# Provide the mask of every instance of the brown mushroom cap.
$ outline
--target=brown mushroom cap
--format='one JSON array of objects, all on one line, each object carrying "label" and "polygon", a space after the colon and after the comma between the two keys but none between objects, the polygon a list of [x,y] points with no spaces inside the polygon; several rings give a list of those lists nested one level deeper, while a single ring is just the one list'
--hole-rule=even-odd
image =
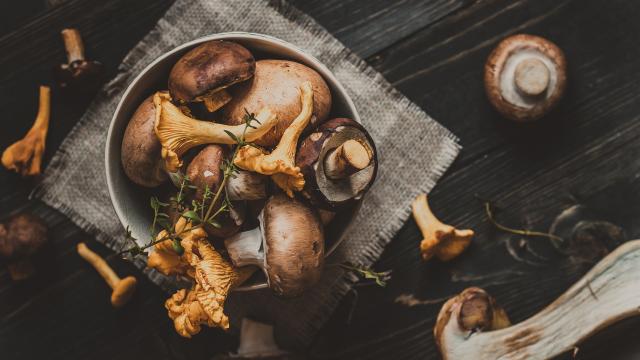
[{"label": "brown mushroom cap", "polygon": [[12,260],[31,255],[37,251],[47,240],[47,226],[39,217],[26,213],[21,213],[8,219],[5,224],[0,224],[0,257],[7,260]]},{"label": "brown mushroom cap", "polygon": [[516,121],[531,121],[541,117],[557,105],[563,94],[566,84],[566,62],[563,52],[553,43],[541,37],[523,34],[519,34],[504,39],[492,52],[486,62],[484,78],[486,92],[491,103],[503,116]]},{"label": "brown mushroom cap", "polygon": [[[186,174],[189,178],[192,185],[196,187],[194,197],[198,202],[202,201],[206,187],[208,186],[213,195],[217,192],[222,182],[224,175],[221,167],[227,154],[226,149],[219,145],[208,145],[201,150],[193,159],[189,164],[186,170]],[[216,227],[206,224],[205,229],[210,236],[224,238],[232,235],[239,231],[244,219],[244,214],[245,210],[243,204],[238,203],[233,212],[224,212],[217,216],[215,220],[219,223],[220,227]]]},{"label": "brown mushroom cap", "polygon": [[155,108],[152,95],[141,103],[132,117],[127,126],[123,139],[121,149],[121,162],[125,173],[130,180],[139,185],[147,187],[155,187],[167,180],[168,176],[162,165],[161,149],[161,145],[156,136],[154,128],[155,118]]},{"label": "brown mushroom cap", "polygon": [[[373,183],[377,173],[378,161],[374,142],[362,125],[353,120],[346,118],[335,118],[326,122],[302,141],[296,156],[296,166],[300,167],[305,179],[305,186],[302,194],[309,199],[313,205],[329,210],[335,210],[350,204],[355,200],[360,199]],[[366,146],[373,156],[367,167],[347,177],[337,180],[328,178],[324,169],[324,161],[319,161],[327,156],[331,151],[349,139],[354,139]]]},{"label": "brown mushroom cap", "polygon": [[298,295],[313,285],[321,278],[324,261],[324,238],[323,227],[315,210],[298,200],[290,198],[284,194],[277,194],[268,199],[262,214],[262,229],[264,238],[265,254],[265,271],[271,288],[276,294],[289,297]]},{"label": "brown mushroom cap", "polygon": [[38,251],[47,241],[47,226],[39,217],[26,213],[22,213],[9,218],[4,224],[0,224],[0,259],[7,261],[12,279],[17,280],[21,280],[30,276],[34,271],[33,267],[28,259],[28,257]]},{"label": "brown mushroom cap", "polygon": [[285,130],[299,114],[302,108],[300,100],[300,87],[303,82],[310,81],[313,89],[313,116],[307,128],[314,128],[326,120],[329,114],[332,102],[330,89],[321,75],[314,70],[302,64],[296,62],[283,60],[258,60],[256,64],[256,69],[253,79],[228,90],[234,98],[223,108],[223,121],[228,124],[235,125],[242,124],[245,110],[251,113],[257,113],[264,107],[270,108],[276,115],[279,121],[277,125],[255,142],[258,145],[266,147],[275,147]]},{"label": "brown mushroom cap", "polygon": [[252,77],[255,69],[255,61],[251,53],[244,47],[236,43],[222,40],[213,40],[205,43],[189,51],[175,64],[170,73],[168,83],[169,90],[172,98],[182,103],[194,101],[199,97],[224,88],[236,83],[244,81]]},{"label": "brown mushroom cap", "polygon": [[226,156],[226,151],[221,145],[207,145],[193,158],[186,169],[186,173],[192,185],[196,187],[195,194],[196,201],[202,201],[206,186],[213,193],[217,192],[224,176],[221,167]]}]

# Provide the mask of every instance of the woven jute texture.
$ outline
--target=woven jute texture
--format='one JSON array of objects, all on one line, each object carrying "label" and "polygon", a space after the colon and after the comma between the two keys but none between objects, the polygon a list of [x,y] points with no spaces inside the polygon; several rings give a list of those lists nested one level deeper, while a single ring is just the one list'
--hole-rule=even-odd
[{"label": "woven jute texture", "polygon": [[[267,34],[291,42],[317,58],[329,68],[344,86],[356,105],[363,123],[375,141],[380,157],[378,179],[366,197],[342,244],[327,260],[328,265],[348,262],[361,266],[370,266],[379,256],[385,246],[408,218],[412,199],[420,192],[429,192],[460,150],[456,137],[389,85],[382,76],[351,52],[311,18],[282,2],[275,3],[261,0],[226,1],[220,0],[178,0],[152,30],[127,56],[119,68],[118,74],[101,92],[64,142],[46,170],[43,181],[33,195],[65,214],[78,225],[111,248],[121,248],[125,228],[119,222],[112,207],[105,180],[104,153],[106,135],[111,118],[125,88],[142,69],[163,53],[181,44],[202,36],[220,32],[241,31]],[[269,290],[235,293],[227,301],[226,310],[235,329],[243,316],[251,316],[275,324],[277,340],[285,347],[299,349],[306,347],[356,280],[355,274],[346,273],[338,266],[327,266],[321,281],[312,289],[299,298],[285,300],[273,296]],[[144,270],[152,280],[168,290],[176,284],[152,270]],[[141,258],[137,263],[143,269],[145,263]]]}]

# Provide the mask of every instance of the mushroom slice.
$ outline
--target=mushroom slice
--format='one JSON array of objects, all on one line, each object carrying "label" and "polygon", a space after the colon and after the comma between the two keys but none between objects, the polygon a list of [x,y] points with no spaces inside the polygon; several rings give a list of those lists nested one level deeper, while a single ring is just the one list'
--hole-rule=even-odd
[{"label": "mushroom slice", "polygon": [[264,108],[255,116],[259,123],[256,127],[248,127],[244,124],[235,126],[223,125],[194,119],[184,115],[180,109],[171,103],[170,95],[159,92],[154,95],[154,103],[156,108],[155,129],[156,134],[162,145],[162,157],[165,161],[165,168],[171,172],[176,172],[182,165],[181,156],[188,150],[198,145],[209,144],[236,144],[236,140],[228,134],[232,134],[237,138],[243,138],[249,142],[259,138],[277,123],[276,117],[268,108]]},{"label": "mushroom slice", "polygon": [[296,165],[300,167],[305,179],[305,186],[302,194],[309,199],[313,205],[330,210],[341,208],[361,199],[374,182],[377,173],[378,163],[377,154],[374,142],[364,127],[355,121],[347,118],[334,118],[321,125],[317,130],[305,138],[302,142],[296,156]]},{"label": "mushroom slice", "polygon": [[168,83],[169,89],[172,97],[182,104],[192,102],[203,102],[209,112],[213,112],[223,106],[231,100],[231,96],[225,89],[233,84],[244,81],[252,77],[255,71],[255,61],[251,53],[245,47],[233,42],[218,40],[204,43],[189,51],[175,64],[170,73]]},{"label": "mushroom slice", "polygon": [[310,82],[305,82],[300,86],[302,109],[298,116],[285,131],[277,146],[272,153],[268,154],[264,151],[248,145],[243,147],[239,150],[234,162],[238,167],[248,170],[271,176],[275,183],[281,188],[291,197],[293,197],[293,191],[300,191],[304,186],[304,178],[299,167],[295,166],[296,149],[298,140],[302,132],[309,122],[311,118],[313,109],[313,90]]},{"label": "mushroom slice", "polygon": [[201,325],[205,324],[210,327],[219,327],[227,331],[229,324],[229,319],[224,313],[224,304],[230,290],[239,285],[251,276],[255,268],[236,269],[217,252],[207,240],[205,232],[199,227],[189,232],[191,236],[185,247],[185,258],[193,270],[192,274],[195,281],[194,286],[189,290],[181,289],[170,297],[165,303],[169,316],[173,321],[177,332],[182,336],[188,338],[198,333],[201,329]]},{"label": "mushroom slice", "polygon": [[47,86],[40,86],[39,91],[39,109],[35,120],[32,126],[23,139],[14,143],[4,150],[0,161],[5,168],[12,170],[24,177],[40,175],[41,171],[42,158],[44,154],[45,144],[50,118],[50,88]]},{"label": "mushroom slice", "polygon": [[414,218],[423,235],[423,239],[420,244],[420,249],[424,262],[430,259],[434,256],[438,257],[441,261],[449,261],[461,254],[469,245],[474,234],[474,231],[469,229],[463,230],[456,229],[452,226],[443,223],[435,217],[430,208],[425,194],[421,194],[413,201],[412,208]]},{"label": "mushroom slice", "polygon": [[225,240],[225,246],[234,265],[241,267],[249,265],[255,265],[261,268],[265,274],[270,287],[276,294],[289,297],[299,295],[318,281],[321,277],[324,260],[324,236],[323,227],[315,210],[304,203],[296,199],[289,198],[282,193],[269,198],[259,218],[259,227],[252,230],[243,232]]}]

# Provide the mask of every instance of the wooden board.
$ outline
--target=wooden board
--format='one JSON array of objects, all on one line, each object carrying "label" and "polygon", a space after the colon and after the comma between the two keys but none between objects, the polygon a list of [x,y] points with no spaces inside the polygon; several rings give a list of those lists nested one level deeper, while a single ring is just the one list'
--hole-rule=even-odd
[{"label": "wooden board", "polygon": [[[546,230],[561,211],[577,203],[590,208],[595,219],[607,220],[624,228],[627,239],[639,238],[640,201],[639,162],[640,102],[636,94],[640,77],[637,41],[639,4],[625,0],[563,1],[552,0],[422,1],[307,1],[292,1],[354,50],[363,56],[396,87],[460,137],[465,150],[431,195],[433,211],[444,221],[477,230],[477,236],[467,253],[450,263],[420,263],[417,245],[421,238],[413,220],[408,221],[376,266],[378,270],[394,269],[393,278],[387,288],[358,287],[357,294],[346,297],[307,355],[320,358],[411,359],[438,359],[431,331],[442,300],[469,286],[482,286],[498,299],[516,323],[539,311],[584,274],[597,257],[584,262],[557,252],[545,238],[522,239],[495,231],[487,222],[477,195],[493,200],[500,208],[497,219],[512,226]],[[24,207],[43,215],[51,227],[53,240],[40,277],[27,284],[10,284],[6,271],[0,269],[0,345],[4,358],[95,359],[204,359],[236,347],[235,338],[210,329],[189,341],[176,336],[162,306],[165,295],[145,279],[132,305],[117,313],[108,306],[108,290],[95,273],[74,254],[74,245],[87,237],[61,216],[39,204],[26,201],[31,185],[2,169],[0,175],[0,217]],[[29,127],[35,115],[37,83],[48,79],[52,65],[65,59],[58,31],[65,26],[78,26],[85,37],[88,55],[104,62],[113,77],[123,56],[154,24],[173,1],[67,0],[50,2],[27,0],[0,5],[0,65],[0,108],[3,114],[0,149],[19,138]],[[539,124],[520,127],[500,118],[486,101],[482,85],[482,65],[494,45],[503,37],[521,31],[551,38],[566,52],[569,64],[569,88],[560,108]],[[640,347],[633,340],[640,321],[632,319],[616,325],[580,346],[578,359],[626,359],[640,355]],[[86,102],[65,103],[54,97],[52,125],[46,151],[48,160],[87,106]],[[136,272],[129,264],[115,263],[118,272]],[[418,304],[410,307],[396,302],[398,298],[413,300]],[[105,254],[106,250],[90,240],[90,245]],[[584,250],[589,255],[603,249],[598,247]]]}]

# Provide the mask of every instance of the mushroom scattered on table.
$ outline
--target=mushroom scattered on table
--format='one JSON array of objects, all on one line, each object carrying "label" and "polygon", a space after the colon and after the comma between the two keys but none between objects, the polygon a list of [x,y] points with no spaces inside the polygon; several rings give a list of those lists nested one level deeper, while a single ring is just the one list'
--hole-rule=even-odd
[{"label": "mushroom scattered on table", "polygon": [[312,116],[313,106],[313,98],[314,94],[311,82],[305,82],[300,85],[299,102],[302,104],[301,111],[291,124],[287,127],[279,141],[277,146],[271,153],[253,146],[247,145],[242,147],[238,152],[233,162],[240,168],[271,176],[272,180],[284,191],[291,197],[293,197],[293,192],[302,190],[304,186],[304,177],[299,167],[295,166],[295,159],[298,140],[302,132],[309,122]]},{"label": "mushroom scattered on table", "polygon": [[474,235],[474,231],[469,229],[460,230],[450,225],[445,224],[435,217],[429,206],[426,194],[420,194],[412,204],[412,210],[413,216],[423,236],[423,239],[420,244],[420,249],[423,261],[426,261],[435,256],[442,261],[447,261],[451,260],[459,255],[469,246]]},{"label": "mushroom scattered on table", "polygon": [[13,216],[3,223],[0,223],[0,258],[6,262],[10,275],[13,280],[23,280],[31,276],[34,272],[33,264],[31,263],[30,256],[36,253],[47,241],[47,227],[43,221],[37,216],[26,213],[22,213]]},{"label": "mushroom scattered on table", "polygon": [[111,303],[114,307],[118,308],[123,306],[130,300],[134,293],[136,288],[137,282],[136,278],[132,276],[128,276],[122,279],[116,274],[103,258],[88,248],[83,242],[77,244],[77,251],[80,256],[93,266],[96,270],[112,289]]},{"label": "mushroom scattered on table", "polygon": [[164,168],[164,164],[161,154],[162,146],[155,134],[155,120],[156,114],[153,100],[153,96],[149,96],[140,104],[131,118],[126,128],[121,147],[121,162],[125,173],[130,180],[139,185],[146,187],[155,187],[160,185],[166,181],[168,177]]},{"label": "mushroom scattered on table", "polygon": [[251,265],[259,266],[265,273],[269,286],[276,294],[287,297],[297,296],[307,289],[313,286],[320,278],[324,262],[324,231],[317,212],[313,209],[299,200],[290,198],[283,194],[272,195],[268,200],[259,218],[260,222],[259,227],[252,230],[239,233],[225,240],[225,246],[234,265],[240,267]]},{"label": "mushroom scattered on table", "polygon": [[255,126],[247,128],[244,121],[239,125],[225,125],[194,119],[183,114],[181,110],[172,103],[169,94],[158,92],[154,95],[154,102],[156,111],[155,132],[162,145],[162,154],[165,169],[170,172],[176,172],[182,165],[181,156],[188,150],[196,146],[206,144],[236,144],[235,139],[228,135],[232,133],[236,138],[244,137],[245,141],[252,142],[260,138],[278,122],[274,113],[268,108],[262,108],[255,116],[259,123]]},{"label": "mushroom scattered on table", "polygon": [[476,288],[467,289],[444,304],[439,314],[434,331],[437,346],[444,359],[451,360],[475,359],[479,360],[512,359],[545,360],[573,350],[578,345],[597,332],[625,318],[639,315],[640,301],[640,240],[634,240],[623,244],[604,258],[583,277],[547,307],[522,322],[510,326],[509,320],[505,312],[484,290]]},{"label": "mushroom scattered on table", "polygon": [[298,116],[302,109],[298,90],[303,82],[310,82],[313,90],[313,115],[309,123],[309,128],[316,127],[327,119],[330,111],[332,102],[331,93],[328,86],[320,74],[308,67],[297,62],[282,60],[258,60],[256,64],[255,74],[253,78],[230,89],[233,98],[223,109],[224,122],[233,125],[241,124],[245,111],[256,113],[264,107],[269,107],[274,113],[278,119],[278,124],[263,136],[256,140],[255,144],[269,148],[276,146],[287,128]]},{"label": "mushroom scattered on table", "polygon": [[522,34],[517,34],[509,37],[500,42],[490,55],[485,65],[484,79],[486,92],[491,103],[503,116],[516,121],[530,121],[538,119],[555,107],[563,95],[566,85],[566,61],[562,50],[549,40],[537,36]]},{"label": "mushroom scattered on table", "polygon": [[103,64],[97,61],[86,60],[84,52],[84,45],[80,33],[77,29],[72,28],[62,30],[61,34],[63,38],[67,55],[67,63],[61,64],[54,69],[54,78],[58,85],[61,89],[70,90],[78,94],[86,94],[97,88],[101,83],[104,73],[104,68]]},{"label": "mushroom scattered on table", "polygon": [[214,40],[202,44],[191,50],[178,60],[170,72],[168,83],[168,87],[172,98],[179,103],[184,104],[195,102],[203,102],[209,112],[213,112],[223,106],[231,100],[231,96],[225,89],[231,85],[248,80],[254,75],[255,67],[255,61],[252,54],[245,48],[237,43],[221,40]]},{"label": "mushroom scattered on table", "polygon": [[310,199],[312,204],[328,209],[338,208],[352,203],[362,197],[374,182],[377,173],[378,161],[374,143],[367,131],[359,123],[347,118],[336,118],[326,122],[302,141],[296,156],[296,165],[300,167],[305,179],[304,196]]},{"label": "mushroom scattered on table", "polygon": [[46,140],[50,118],[50,88],[47,86],[40,86],[39,91],[39,106],[36,118],[32,126],[23,139],[14,143],[4,150],[2,154],[1,161],[3,166],[8,169],[16,172],[24,177],[40,175],[41,171],[42,158],[44,154]]}]

